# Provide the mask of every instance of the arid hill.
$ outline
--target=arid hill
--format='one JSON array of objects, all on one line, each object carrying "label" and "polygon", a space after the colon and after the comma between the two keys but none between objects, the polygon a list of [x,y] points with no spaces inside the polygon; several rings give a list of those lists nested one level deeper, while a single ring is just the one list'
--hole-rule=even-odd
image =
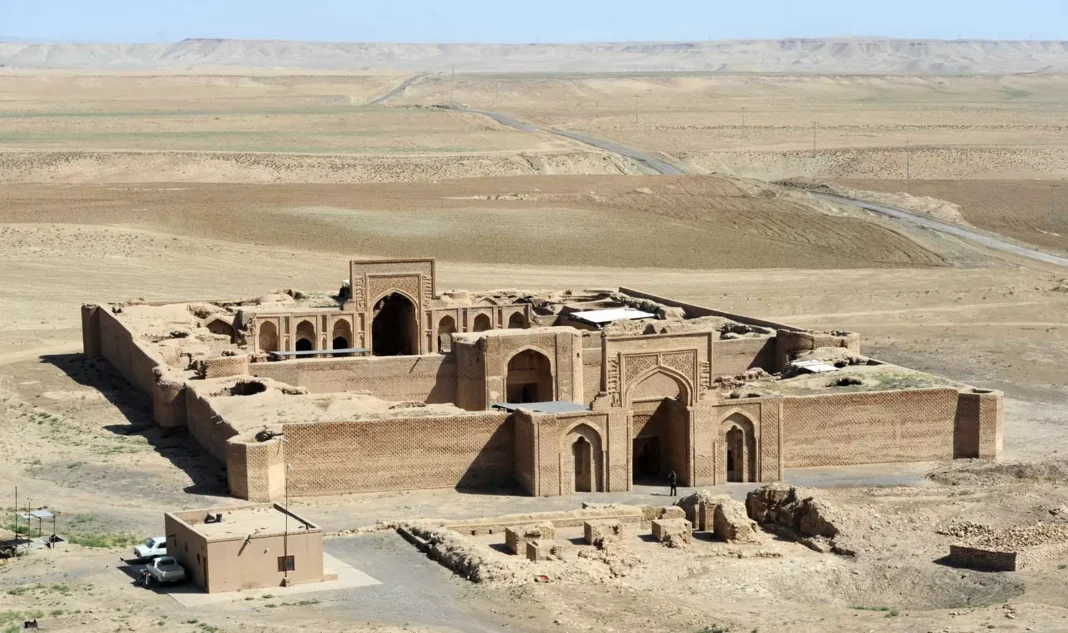
[{"label": "arid hill", "polygon": [[290,68],[342,70],[388,69],[409,71],[524,72],[730,72],[845,74],[1000,74],[1068,71],[1068,41],[907,40],[883,38],[837,38],[825,39],[742,40],[697,42],[542,44],[427,44],[209,39],[188,39],[169,44],[93,44],[0,42],[0,65],[16,68],[174,69],[179,68],[230,67]]}]

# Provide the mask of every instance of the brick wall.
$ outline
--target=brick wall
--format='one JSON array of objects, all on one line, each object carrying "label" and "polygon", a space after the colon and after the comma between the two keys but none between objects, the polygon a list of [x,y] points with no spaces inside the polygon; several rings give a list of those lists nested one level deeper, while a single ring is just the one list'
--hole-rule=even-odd
[{"label": "brick wall", "polygon": [[235,356],[220,356],[203,359],[199,364],[198,369],[198,376],[205,379],[243,375],[248,373],[249,365],[249,357],[245,354],[240,354]]},{"label": "brick wall", "polygon": [[770,372],[775,370],[776,358],[776,338],[743,338],[717,341],[712,342],[713,353],[711,373],[713,378],[720,376],[735,375],[743,372],[751,368],[762,368]]},{"label": "brick wall", "polygon": [[240,498],[258,502],[275,501],[283,499],[285,491],[284,443],[277,439],[264,442],[247,443],[232,438],[227,444],[226,460],[228,481],[231,495]]},{"label": "brick wall", "polygon": [[95,311],[100,330],[100,354],[131,383],[148,395],[152,395],[155,378],[153,371],[157,366],[163,364],[162,359],[152,355],[135,342],[129,330],[105,308],[99,308]]},{"label": "brick wall", "polygon": [[515,483],[513,424],[508,414],[501,412],[486,412],[477,414],[441,417],[402,418],[371,421],[285,425],[287,460],[292,467],[288,473],[290,495],[325,495],[355,492],[460,487],[482,487]]},{"label": "brick wall", "polygon": [[601,389],[602,358],[603,350],[600,346],[593,348],[583,348],[582,353],[583,403],[589,406],[597,396]]},{"label": "brick wall", "polygon": [[456,367],[453,355],[434,355],[412,357],[385,357],[289,360],[276,362],[252,363],[249,372],[255,376],[270,378],[292,385],[305,387],[312,393],[326,393],[348,391],[367,391],[384,400],[406,401],[411,400],[432,403],[456,403]]},{"label": "brick wall", "polygon": [[834,466],[873,463],[945,460],[952,459],[954,452],[954,436],[958,396],[957,389],[940,388],[920,390],[840,394],[786,398],[783,402],[784,467]]},{"label": "brick wall", "polygon": [[534,423],[529,413],[525,411],[517,411],[513,418],[514,442],[515,477],[521,489],[529,495],[538,495],[537,486],[538,486],[535,459],[536,443]]}]

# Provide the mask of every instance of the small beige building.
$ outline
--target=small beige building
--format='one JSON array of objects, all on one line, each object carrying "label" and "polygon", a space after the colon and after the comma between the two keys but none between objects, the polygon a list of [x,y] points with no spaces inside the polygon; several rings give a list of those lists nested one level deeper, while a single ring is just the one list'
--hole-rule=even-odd
[{"label": "small beige building", "polygon": [[167,550],[186,570],[191,581],[209,593],[282,586],[288,581],[291,585],[324,581],[322,528],[276,504],[260,504],[165,513]]}]

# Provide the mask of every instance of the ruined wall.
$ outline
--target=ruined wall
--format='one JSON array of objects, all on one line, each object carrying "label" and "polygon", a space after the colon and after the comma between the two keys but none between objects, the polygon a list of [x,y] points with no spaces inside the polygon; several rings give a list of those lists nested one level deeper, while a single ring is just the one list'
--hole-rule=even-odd
[{"label": "ruined wall", "polygon": [[206,358],[198,362],[197,367],[198,378],[207,379],[242,375],[249,374],[249,358],[247,354],[240,354],[232,356],[219,356]]},{"label": "ruined wall", "polygon": [[325,393],[351,391],[366,391],[383,400],[414,401],[433,403],[456,403],[456,367],[454,355],[413,356],[322,359],[307,359],[254,363],[250,364],[250,373],[255,376],[269,378],[288,384],[307,388],[310,393]]},{"label": "ruined wall", "polygon": [[974,458],[997,459],[1001,457],[1003,448],[1003,432],[1004,400],[1002,392],[976,389],[960,393],[958,401],[955,424],[954,458]]},{"label": "ruined wall", "polygon": [[127,328],[105,308],[98,308],[95,312],[99,327],[100,354],[131,383],[148,395],[152,396],[155,377],[153,371],[157,365],[164,364],[162,359],[150,353],[136,342]]},{"label": "ruined wall", "polygon": [[224,463],[227,459],[227,440],[237,434],[236,430],[228,423],[212,408],[208,399],[197,394],[196,389],[188,386],[184,391],[186,401],[185,405],[187,417],[186,423],[190,433],[212,456]]},{"label": "ruined wall", "polygon": [[250,443],[240,441],[235,437],[228,441],[226,457],[228,483],[231,495],[240,498],[258,502],[276,501],[282,499],[285,493],[285,466],[284,445],[278,438],[260,443],[256,442]]},{"label": "ruined wall", "polygon": [[720,316],[744,324],[752,325],[774,329],[796,330],[800,329],[794,327],[743,315],[713,309],[676,300],[629,288],[620,288],[620,292],[637,298],[650,300],[664,305],[683,308],[689,318],[704,316]]},{"label": "ruined wall", "polygon": [[355,492],[460,487],[485,487],[515,483],[513,426],[509,415],[502,412],[487,412],[469,415],[402,418],[354,422],[285,424],[287,460],[292,467],[288,474],[290,495],[325,495]]},{"label": "ruined wall", "polygon": [[838,333],[814,331],[778,330],[776,337],[776,357],[774,371],[781,371],[789,361],[796,357],[800,353],[826,347],[844,348],[855,354],[861,354],[860,337],[858,333],[844,332]]},{"label": "ruined wall", "polygon": [[783,402],[783,459],[785,467],[835,466],[874,463],[946,460],[953,458],[957,410],[958,390],[949,388],[919,390],[837,394],[785,398]]},{"label": "ruined wall", "polygon": [[739,339],[717,340],[712,342],[712,368],[711,372],[713,377],[736,375],[752,368],[761,368],[771,372],[776,370],[776,338],[741,338]]}]

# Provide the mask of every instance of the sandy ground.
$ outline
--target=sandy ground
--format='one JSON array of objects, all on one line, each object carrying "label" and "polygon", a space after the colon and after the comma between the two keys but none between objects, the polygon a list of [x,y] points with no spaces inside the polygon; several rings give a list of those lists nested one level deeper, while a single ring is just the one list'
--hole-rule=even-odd
[{"label": "sandy ground", "polygon": [[[1059,517],[1049,511],[1068,503],[1061,469],[1041,466],[1067,451],[1068,272],[1004,257],[952,239],[751,180],[713,176],[639,177],[625,161],[550,137],[493,129],[479,118],[403,106],[439,100],[447,92],[441,79],[418,84],[380,109],[363,105],[401,81],[400,74],[360,76],[216,76],[125,78],[0,76],[0,192],[0,483],[19,487],[20,500],[60,511],[60,529],[78,543],[0,566],[0,631],[37,616],[44,630],[102,632],[166,628],[181,632],[610,630],[623,631],[894,631],[1068,631],[1063,568],[985,575],[937,563],[953,539],[935,531],[961,519],[998,527]],[[330,540],[327,551],[383,582],[374,588],[183,608],[167,596],[134,588],[124,556],[131,541],[158,535],[162,511],[216,504],[225,496],[225,473],[191,439],[158,433],[147,400],[104,363],[81,358],[79,304],[89,301],[239,297],[285,288],[336,291],[351,256],[438,256],[441,288],[631,287],[806,327],[858,330],[868,355],[1006,393],[1005,458],[1030,464],[977,475],[939,464],[877,466],[857,472],[801,471],[787,475],[797,481],[908,483],[909,487],[839,487],[826,492],[864,535],[864,554],[854,562],[774,541],[779,558],[732,558],[709,542],[687,554],[636,544],[645,563],[619,582],[530,584],[508,589],[473,585],[452,576],[389,532]],[[610,78],[458,79],[455,100],[481,106],[513,99],[516,113],[549,125],[572,125],[687,160],[726,147],[739,156],[803,156],[802,139],[776,144],[780,126],[801,136],[812,114],[836,118],[842,152],[900,152],[903,134],[922,133],[953,159],[938,169],[955,170],[982,152],[1023,153],[1027,179],[1057,171],[1038,160],[1063,149],[1064,79],[1056,76],[993,78]],[[476,516],[575,507],[580,499],[514,497],[506,489],[493,494],[426,491],[301,500],[293,504],[333,532],[399,518]],[[1053,249],[1064,242],[1034,238],[1048,204],[1041,182],[912,183],[916,193],[957,202],[960,221]],[[313,136],[339,154],[250,153]],[[664,503],[663,490],[639,488],[618,500]],[[640,88],[648,106],[635,126],[627,95]],[[741,104],[746,104],[754,144],[737,135]],[[850,186],[897,191],[901,183],[848,182]],[[100,150],[137,141],[143,153]],[[350,183],[408,179],[406,184]],[[670,131],[688,119],[696,129]],[[204,157],[234,150],[225,161]]]}]

